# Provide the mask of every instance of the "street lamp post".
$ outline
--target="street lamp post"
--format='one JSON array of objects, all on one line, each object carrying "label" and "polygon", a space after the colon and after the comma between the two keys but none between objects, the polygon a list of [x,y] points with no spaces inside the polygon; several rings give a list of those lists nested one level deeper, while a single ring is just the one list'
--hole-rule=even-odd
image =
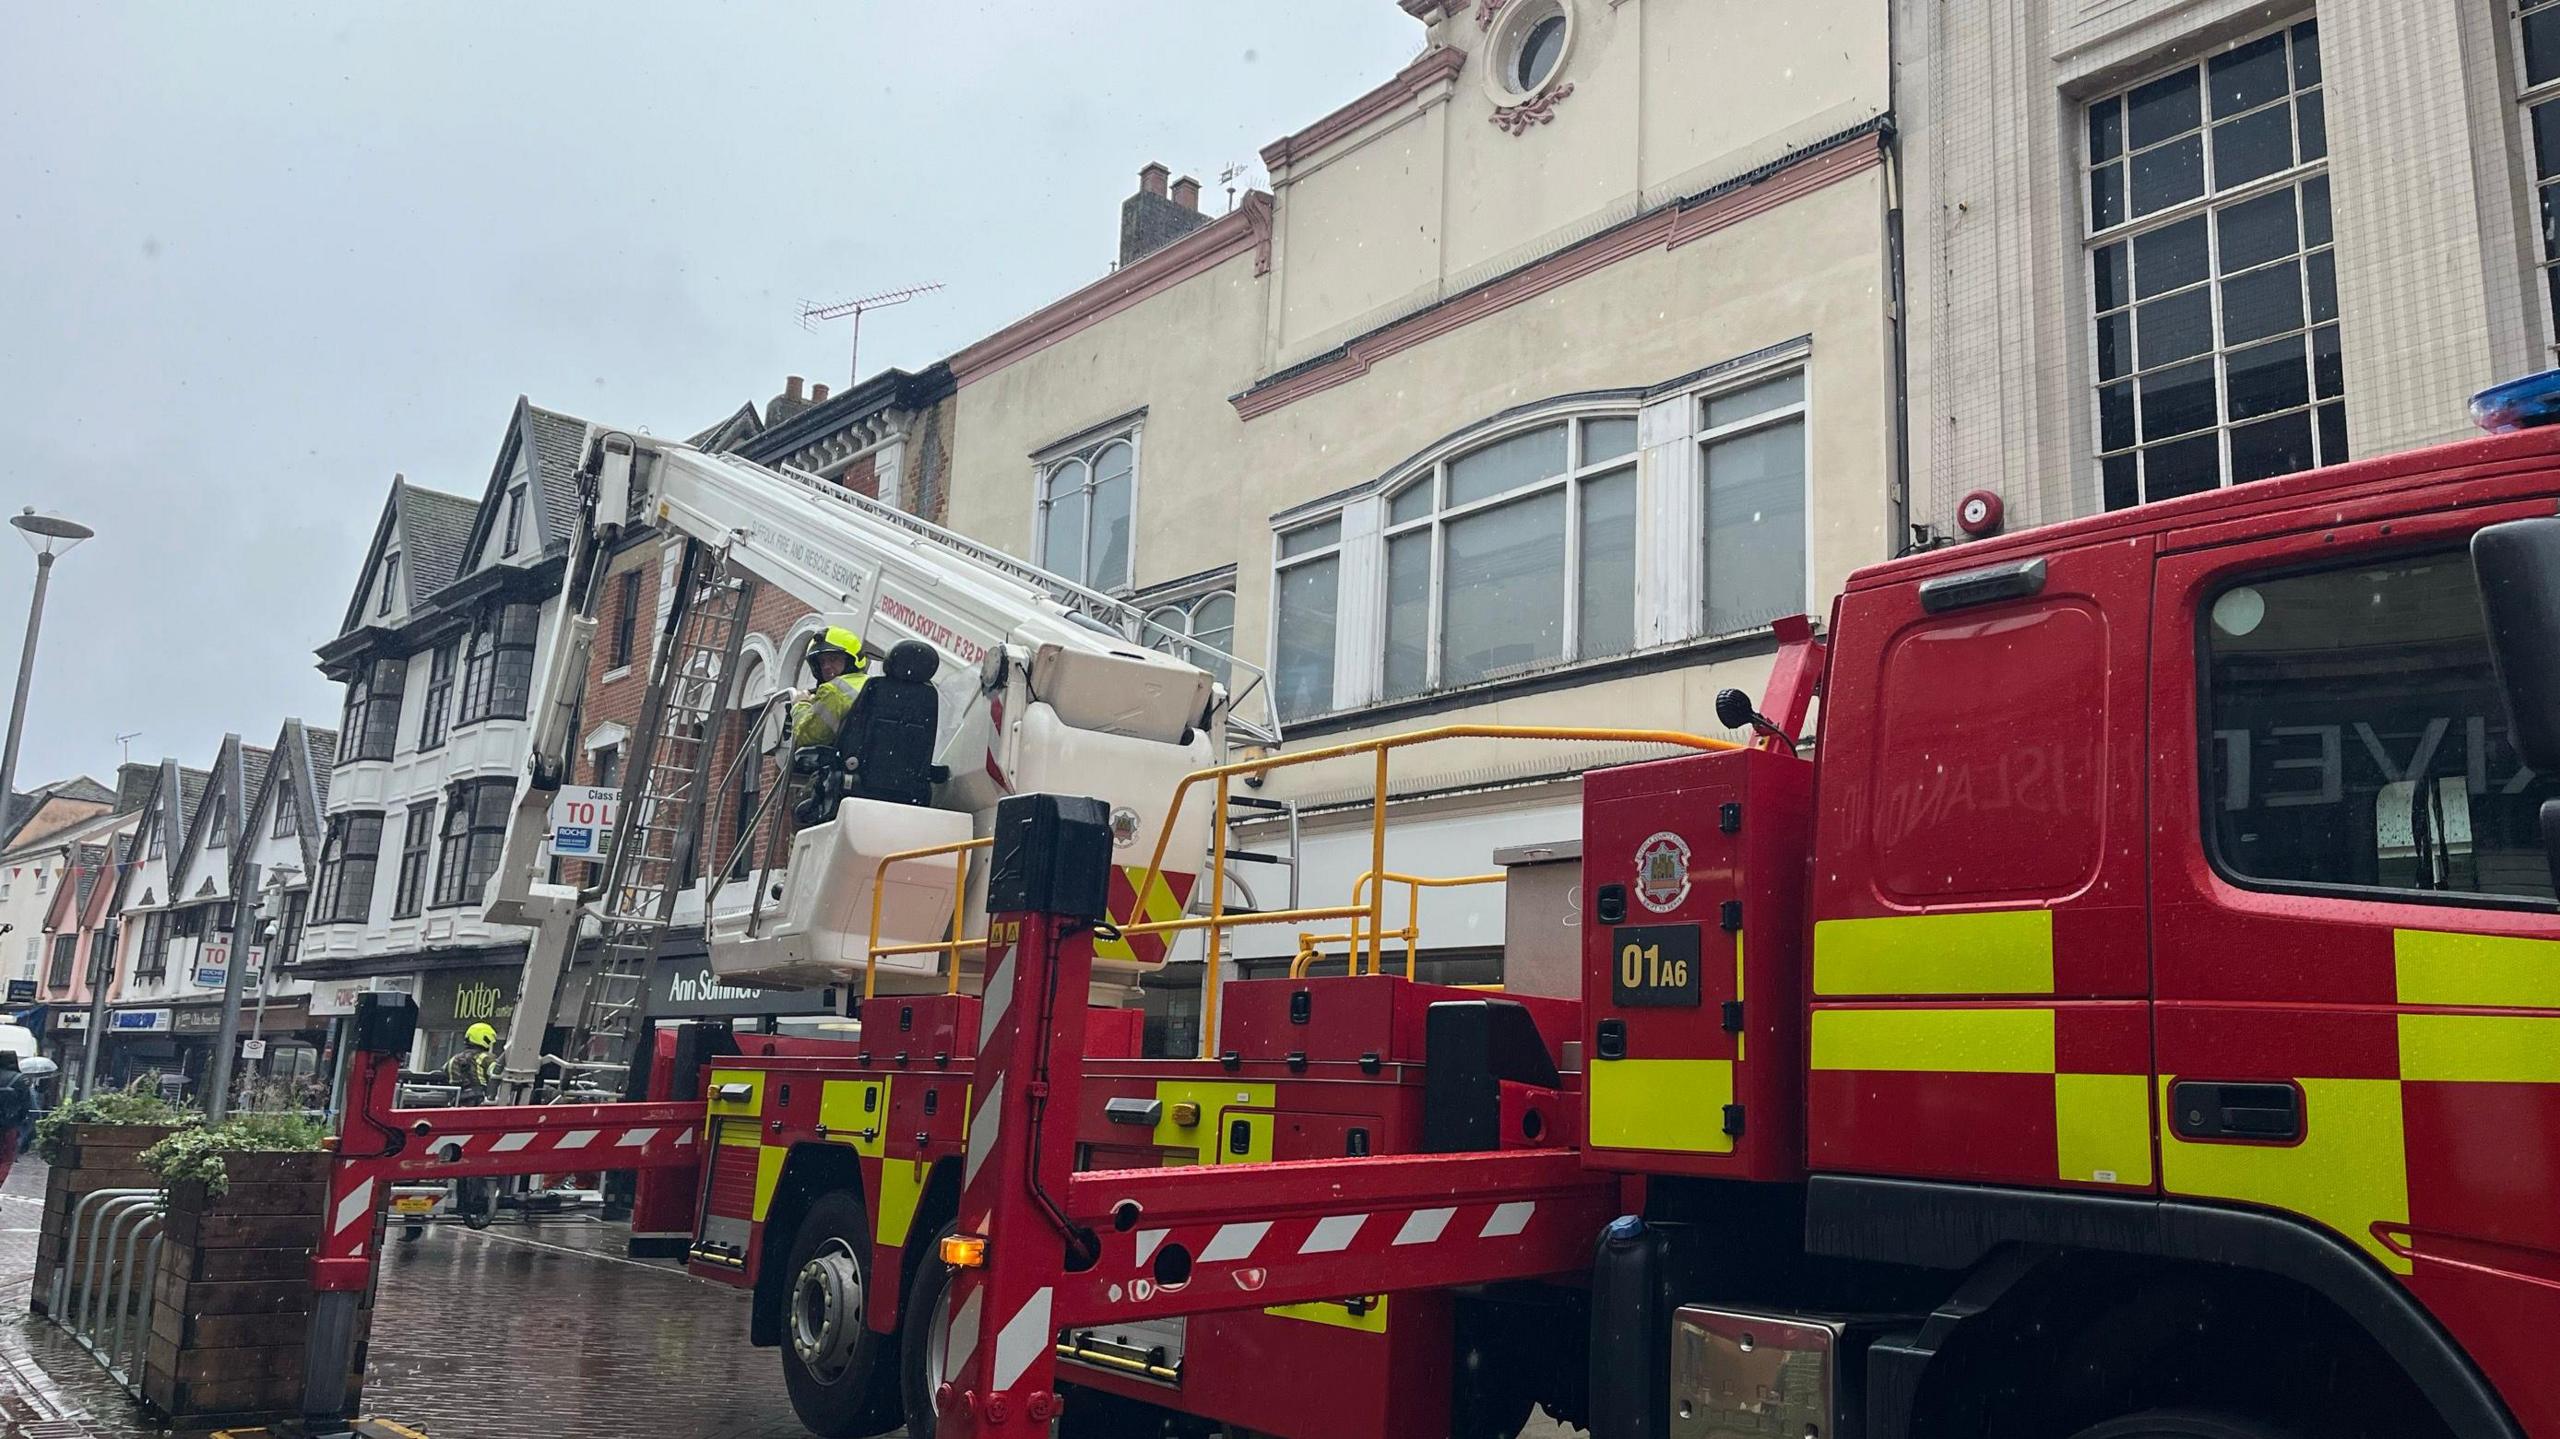
[{"label": "street lamp post", "polygon": [[40,514],[29,506],[8,521],[36,553],[38,569],[18,671],[5,748],[0,754],[0,820],[12,798],[34,661],[52,565],[57,557],[94,535],[92,528],[59,516]]}]

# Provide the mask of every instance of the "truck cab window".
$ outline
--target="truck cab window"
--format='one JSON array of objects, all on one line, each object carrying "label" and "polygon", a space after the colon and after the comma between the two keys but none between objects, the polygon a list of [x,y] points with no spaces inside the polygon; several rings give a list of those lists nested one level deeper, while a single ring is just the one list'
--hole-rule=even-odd
[{"label": "truck cab window", "polygon": [[2510,744],[2505,704],[2493,672],[2468,553],[2456,550],[2245,581],[2215,594],[2201,625],[2207,720],[2204,808],[2208,841],[2219,868],[2240,882],[2551,900],[2553,890],[2538,830],[2538,807],[2560,787],[2523,765]]}]

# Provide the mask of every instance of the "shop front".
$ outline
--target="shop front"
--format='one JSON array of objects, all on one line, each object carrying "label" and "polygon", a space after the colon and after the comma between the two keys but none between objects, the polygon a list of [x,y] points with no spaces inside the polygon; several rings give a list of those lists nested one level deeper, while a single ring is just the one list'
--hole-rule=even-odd
[{"label": "shop front", "polygon": [[43,1029],[39,1033],[40,1053],[55,1061],[63,1078],[53,1086],[52,1094],[66,1096],[74,1091],[89,1048],[90,1011],[83,1007],[50,1007]]},{"label": "shop front", "polygon": [[690,944],[664,947],[650,968],[646,1013],[652,1021],[672,1022],[693,1019],[726,1019],[749,1027],[772,1019],[778,1029],[786,1019],[794,1032],[810,1026],[805,1021],[834,1019],[842,1010],[837,989],[766,988],[744,985],[714,973],[697,935]]},{"label": "shop front", "polygon": [[174,1014],[171,1005],[112,1006],[105,1012],[106,1033],[102,1038],[100,1076],[103,1086],[123,1088],[145,1080],[166,1098],[182,1099],[192,1088],[193,1077],[183,1069],[183,1053],[173,1033]]},{"label": "shop front", "polygon": [[515,1013],[521,975],[517,966],[488,966],[431,972],[422,976],[418,996],[418,1029],[417,1068],[438,1070],[463,1046],[465,1033],[472,1024],[487,1023],[504,1039]]},{"label": "shop front", "polygon": [[189,1077],[189,1093],[195,1093],[208,1076],[221,1025],[221,1003],[218,997],[175,1003],[170,1007],[171,1019],[169,1033],[178,1051],[180,1070]]}]

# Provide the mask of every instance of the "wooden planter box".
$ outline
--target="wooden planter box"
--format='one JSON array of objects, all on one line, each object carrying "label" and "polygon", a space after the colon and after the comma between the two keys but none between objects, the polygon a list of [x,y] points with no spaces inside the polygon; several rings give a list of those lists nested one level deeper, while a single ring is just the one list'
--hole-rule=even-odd
[{"label": "wooden planter box", "polygon": [[[255,1424],[299,1414],[311,1293],[308,1262],[322,1231],[329,1156],[318,1152],[226,1155],[231,1187],[217,1198],[196,1182],[171,1186],[161,1265],[154,1281],[154,1309],[143,1365],[143,1398],[183,1432]],[[362,1343],[348,1398],[356,1396],[362,1365]],[[369,1296],[359,1326],[370,1328]]]},{"label": "wooden planter box", "polygon": [[85,1124],[69,1127],[61,1162],[50,1167],[30,1304],[32,1312],[43,1315],[48,1311],[54,1279],[69,1241],[68,1231],[73,1211],[81,1199],[97,1190],[119,1188],[158,1188],[159,1177],[140,1166],[138,1154],[173,1131],[170,1126]]}]

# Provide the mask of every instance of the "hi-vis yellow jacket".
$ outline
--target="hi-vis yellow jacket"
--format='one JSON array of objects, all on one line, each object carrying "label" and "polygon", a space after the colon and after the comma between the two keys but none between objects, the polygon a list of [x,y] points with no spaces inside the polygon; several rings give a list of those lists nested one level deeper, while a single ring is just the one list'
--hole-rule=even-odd
[{"label": "hi-vis yellow jacket", "polygon": [[846,673],[818,687],[809,698],[795,705],[792,712],[792,736],[795,746],[803,749],[833,746],[866,676],[857,671]]}]

